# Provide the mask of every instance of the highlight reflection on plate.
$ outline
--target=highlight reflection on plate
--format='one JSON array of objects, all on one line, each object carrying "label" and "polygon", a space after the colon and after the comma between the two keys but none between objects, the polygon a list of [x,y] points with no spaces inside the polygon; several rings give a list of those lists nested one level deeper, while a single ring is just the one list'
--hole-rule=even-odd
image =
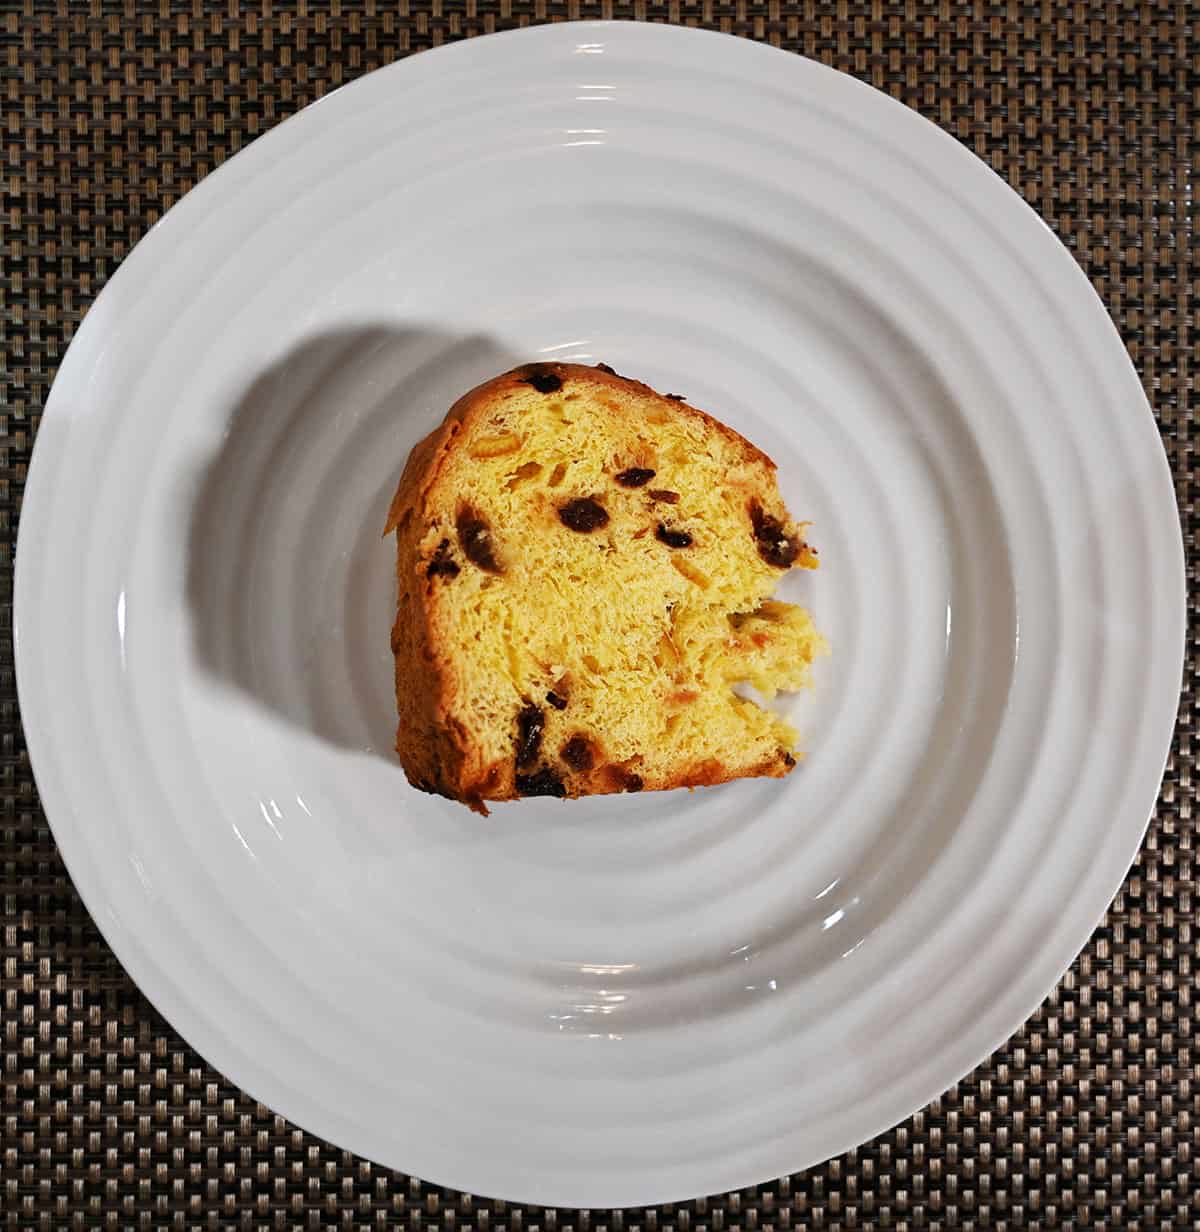
[{"label": "highlight reflection on plate", "polygon": [[[809,1165],[882,1131],[951,1084],[1023,1022],[1089,936],[1137,849],[1167,754],[1183,656],[1183,561],[1170,478],[1142,391],[1105,313],[1069,256],[1014,194],[953,140],[878,93],[810,62],[745,42],[675,28],[589,23],[469,41],[369,75],[267,135],[198,186],[141,243],[95,303],[64,361],[42,422],[21,524],[16,607],[21,707],[42,799],[77,886],[117,954],[156,1006],[218,1069],[299,1124],[363,1155],[461,1189],[556,1205],[643,1205],[744,1185]],[[404,457],[460,393],[493,373],[537,357],[608,363],[710,408],[774,456],[788,507],[812,521],[824,568],[786,588],[812,608],[834,646],[813,694],[788,702],[811,755],[791,778],[701,791],[499,806],[490,821],[409,789],[392,754],[392,545],[378,533]]]}]

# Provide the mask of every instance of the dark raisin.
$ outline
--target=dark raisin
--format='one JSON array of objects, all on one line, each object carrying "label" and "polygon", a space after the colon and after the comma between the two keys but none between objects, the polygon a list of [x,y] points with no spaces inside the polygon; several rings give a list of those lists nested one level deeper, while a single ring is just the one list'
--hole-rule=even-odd
[{"label": "dark raisin", "polygon": [[616,483],[628,488],[637,488],[643,486],[656,475],[656,471],[649,468],[632,467],[622,471],[615,476]]},{"label": "dark raisin", "polygon": [[550,796],[560,798],[566,796],[566,790],[560,777],[552,770],[544,768],[532,774],[519,774],[515,776],[515,787],[522,796]]},{"label": "dark raisin", "polygon": [[613,789],[634,792],[641,791],[644,785],[641,777],[618,764],[608,764],[602,768],[602,772],[608,783]]},{"label": "dark raisin", "polygon": [[546,701],[555,709],[561,711],[565,709],[568,703],[568,699],[552,690],[546,694]]},{"label": "dark raisin", "polygon": [[603,506],[590,497],[575,498],[558,508],[558,515],[563,524],[574,531],[587,534],[608,524],[609,516]]},{"label": "dark raisin", "polygon": [[437,576],[455,577],[460,573],[460,567],[450,554],[450,539],[442,539],[427,567],[426,576],[431,578]]},{"label": "dark raisin", "polygon": [[460,544],[466,557],[479,567],[489,572],[498,574],[504,571],[496,558],[489,525],[475,510],[465,506],[458,514],[456,520],[456,529]]},{"label": "dark raisin", "polygon": [[615,371],[616,370],[606,363],[601,362],[596,364],[596,368],[608,374],[618,377],[621,375]]},{"label": "dark raisin", "polygon": [[524,769],[534,764],[538,758],[544,729],[544,714],[538,706],[531,703],[525,705],[519,712],[517,718],[516,762],[518,768]]},{"label": "dark raisin", "polygon": [[673,504],[679,503],[680,497],[679,493],[671,490],[659,489],[652,489],[648,491],[648,495],[655,501]]},{"label": "dark raisin", "polygon": [[520,378],[521,382],[531,385],[538,393],[548,394],[561,390],[563,382],[558,374],[547,368],[538,367],[531,370],[524,376]]},{"label": "dark raisin", "polygon": [[783,763],[789,768],[796,766],[796,758],[790,753],[784,750],[783,755]]},{"label": "dark raisin", "polygon": [[595,764],[595,751],[590,741],[584,736],[576,735],[567,741],[560,750],[560,755],[563,761],[573,770],[577,772],[591,771]]},{"label": "dark raisin", "polygon": [[656,529],[656,537],[659,541],[672,548],[686,548],[692,544],[693,538],[688,532],[669,529],[663,523],[659,523]]},{"label": "dark raisin", "polygon": [[756,501],[750,504],[750,515],[759,554],[765,562],[774,567],[787,569],[792,565],[799,553],[801,545],[797,539],[785,533],[783,523],[777,518],[766,513]]},{"label": "dark raisin", "polygon": [[669,393],[664,396],[669,400],[678,401],[686,401],[686,396],[681,394],[673,393]]}]

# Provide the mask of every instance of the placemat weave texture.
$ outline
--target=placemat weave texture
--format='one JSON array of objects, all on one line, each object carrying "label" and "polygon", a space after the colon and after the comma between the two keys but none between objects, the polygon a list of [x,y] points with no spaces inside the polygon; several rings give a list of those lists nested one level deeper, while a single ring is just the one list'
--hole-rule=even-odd
[{"label": "placemat weave texture", "polygon": [[1188,658],[1176,741],[1147,841],[1104,923],[1054,994],[1008,1044],[945,1096],[876,1141],[820,1167],[743,1192],[648,1210],[562,1212],[472,1198],[375,1166],[295,1129],[208,1068],[152,1009],[109,951],[73,889],[41,811],[21,730],[14,680],[10,606],[13,550],[29,454],[53,374],[84,312],[135,241],[191,186],[250,140],[330,89],[401,56],[454,39],[550,20],[614,17],[708,26],[814,57],[880,87],[950,131],[989,163],[1046,219],[1084,268],[1115,319],[1155,410],[1175,481],[1190,556],[1197,527],[1200,274],[1191,194],[1200,142],[1200,6],[1167,0],[886,3],[765,0],[406,0],[287,5],[268,0],[0,3],[0,107],[5,199],[0,231],[0,603],[0,1009],[4,1060],[0,1091],[0,1227],[473,1228],[488,1232],[718,1232],[722,1229],[1070,1227],[1200,1228],[1200,1070],[1194,1041],[1198,875],[1193,752],[1200,657],[1194,558]]}]

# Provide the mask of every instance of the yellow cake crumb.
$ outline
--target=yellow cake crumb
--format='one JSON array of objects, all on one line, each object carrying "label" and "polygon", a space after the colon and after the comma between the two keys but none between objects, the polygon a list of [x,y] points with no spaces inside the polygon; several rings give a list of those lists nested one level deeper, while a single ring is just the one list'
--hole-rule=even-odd
[{"label": "yellow cake crumb", "polygon": [[497,378],[460,400],[439,430],[414,450],[392,507],[388,528],[397,530],[399,601],[393,640],[400,723],[396,747],[412,782],[482,808],[482,800],[700,785],[750,775],[784,775],[795,765],[795,731],[778,716],[733,691],[745,682],[766,698],[808,685],[812,661],[827,650],[807,611],[768,597],[790,567],[816,568],[817,554],[782,504],[770,459],[704,412],[605,370],[552,364],[529,366]]}]

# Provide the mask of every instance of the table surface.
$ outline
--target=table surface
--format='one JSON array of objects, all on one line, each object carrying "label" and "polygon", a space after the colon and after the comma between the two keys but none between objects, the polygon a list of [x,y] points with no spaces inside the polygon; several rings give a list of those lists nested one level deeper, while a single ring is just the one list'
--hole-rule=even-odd
[{"label": "table surface", "polygon": [[29,455],[54,370],[88,306],[132,245],[188,189],[247,142],[330,89],[397,58],[446,41],[548,20],[612,17],[707,26],[809,55],[881,88],[946,128],[992,166],[1046,219],[1090,277],[1121,332],[1154,408],[1175,482],[1189,555],[1196,527],[1200,259],[1194,247],[1192,181],[1200,148],[1200,11],[1194,3],[1134,0],[1107,3],[811,0],[601,0],[372,0],[290,5],[261,0],[56,3],[0,2],[0,74],[5,206],[0,232],[0,776],[0,1020],[3,1030],[0,1227],[434,1227],[576,1232],[801,1228],[1090,1226],[1200,1228],[1200,1065],[1194,1052],[1198,857],[1192,753],[1200,658],[1193,560],[1188,651],[1178,732],[1145,846],[1102,925],[1051,997],[1010,1042],[939,1100],[871,1143],[818,1167],[747,1191],[646,1210],[562,1212],[474,1198],[371,1164],[291,1126],[210,1069],[150,1006],[106,946],[72,886],[41,811],[21,730],[13,671],[11,588],[14,542]]}]

